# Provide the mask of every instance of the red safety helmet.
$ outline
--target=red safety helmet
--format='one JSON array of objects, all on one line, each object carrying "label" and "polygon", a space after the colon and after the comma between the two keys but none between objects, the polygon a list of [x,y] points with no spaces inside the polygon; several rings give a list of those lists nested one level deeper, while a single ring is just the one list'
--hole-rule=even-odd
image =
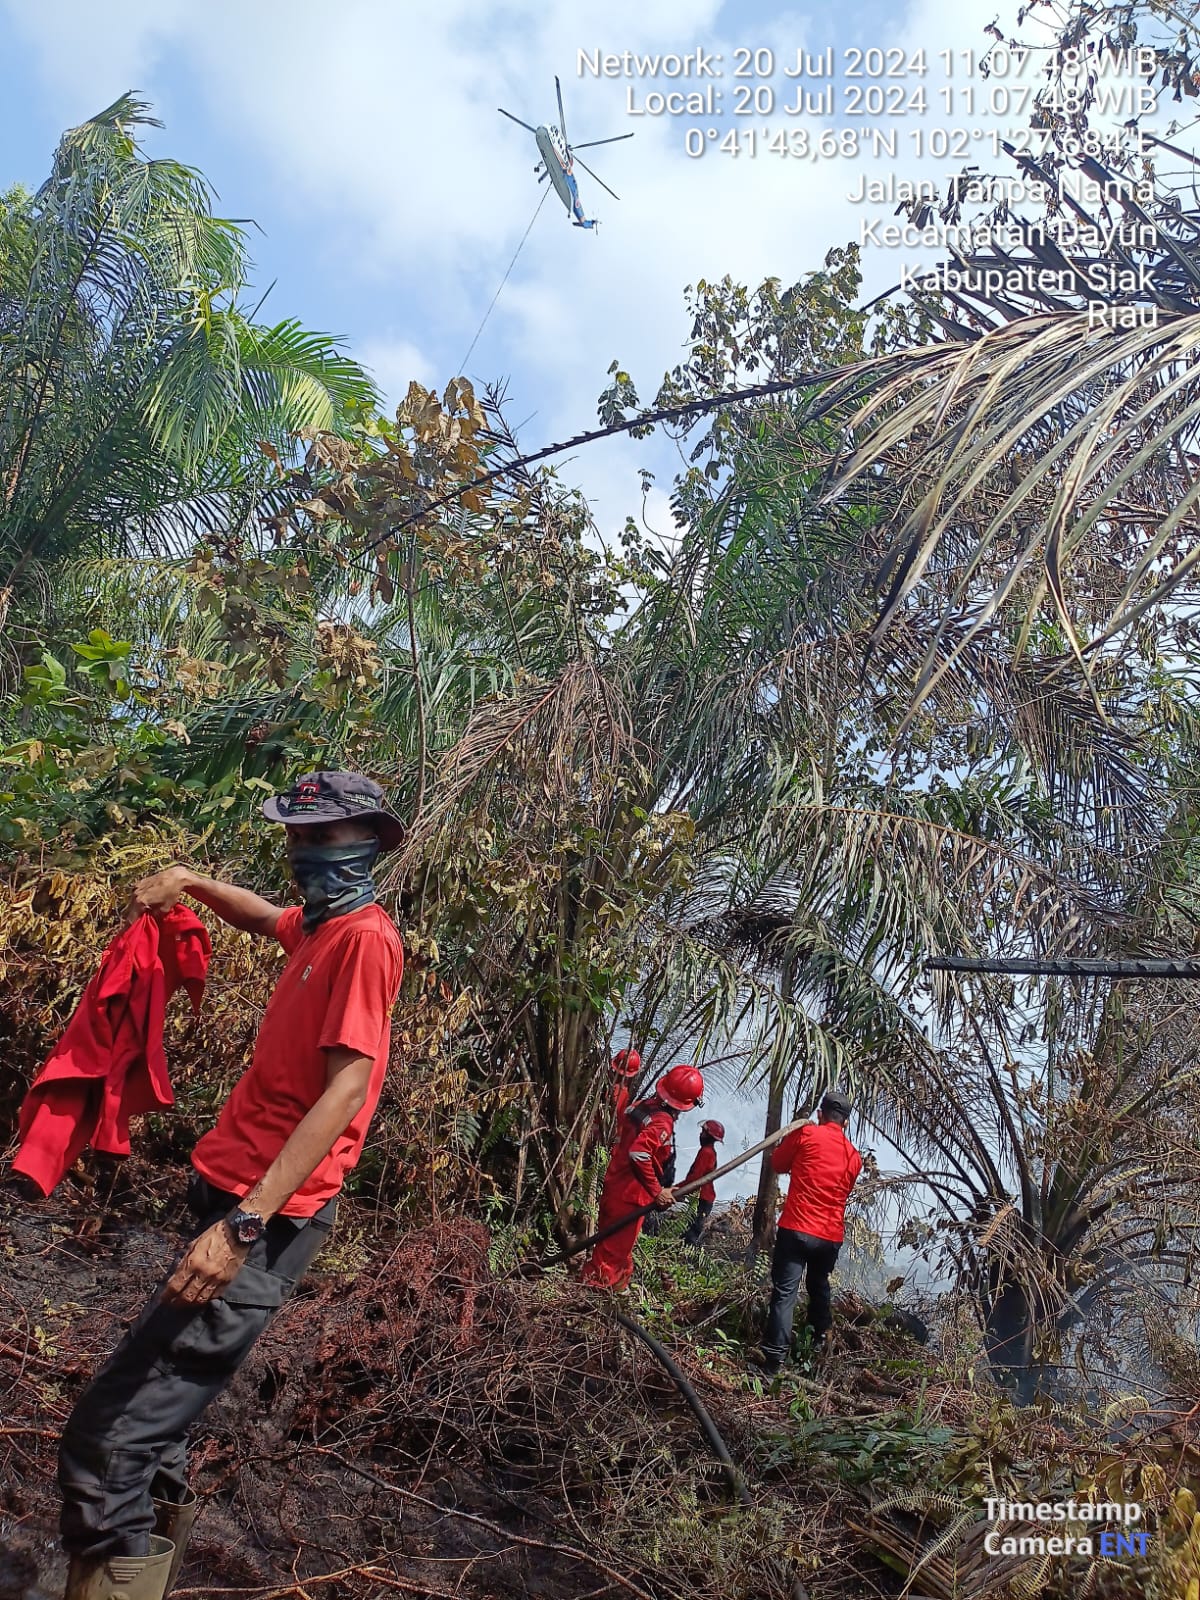
[{"label": "red safety helmet", "polygon": [[716,1141],[723,1141],[726,1132],[722,1123],[714,1119],[709,1119],[702,1123],[700,1129],[701,1134],[707,1134]]},{"label": "red safety helmet", "polygon": [[655,1094],[664,1104],[679,1111],[688,1111],[701,1104],[704,1091],[704,1081],[701,1073],[693,1065],[681,1064],[671,1068],[656,1084]]},{"label": "red safety helmet", "polygon": [[631,1078],[637,1076],[641,1069],[641,1058],[639,1052],[634,1049],[623,1049],[613,1057],[611,1065],[612,1071],[622,1077]]}]

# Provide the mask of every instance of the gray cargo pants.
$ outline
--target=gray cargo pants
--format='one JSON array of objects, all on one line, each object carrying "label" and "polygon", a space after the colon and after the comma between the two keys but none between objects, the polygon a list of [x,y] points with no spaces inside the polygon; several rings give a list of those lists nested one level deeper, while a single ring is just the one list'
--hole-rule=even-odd
[{"label": "gray cargo pants", "polygon": [[[217,1298],[199,1307],[163,1304],[161,1297],[166,1277],[110,1358],[79,1397],[60,1442],[58,1476],[63,1502],[60,1527],[64,1546],[69,1554],[91,1557],[146,1556],[155,1522],[154,1498],[178,1504],[186,1498],[186,1439],[189,1428],[232,1378],[254,1344],[330,1236],[337,1202],[331,1201],[312,1219],[273,1218],[232,1284]],[[193,1175],[187,1201],[199,1220],[193,1238],[227,1215],[238,1201]]]}]

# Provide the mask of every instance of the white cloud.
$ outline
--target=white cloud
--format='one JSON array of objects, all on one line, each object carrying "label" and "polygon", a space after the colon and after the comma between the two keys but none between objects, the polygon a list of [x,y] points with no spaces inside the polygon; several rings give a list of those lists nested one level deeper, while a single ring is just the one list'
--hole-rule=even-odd
[{"label": "white cloud", "polygon": [[407,392],[410,381],[415,380],[428,388],[437,385],[439,374],[434,362],[410,339],[390,334],[371,338],[355,349],[354,353],[376,380],[390,409],[394,409]]},{"label": "white cloud", "polygon": [[115,101],[123,93],[148,81],[153,65],[188,20],[187,0],[110,0],[101,8],[80,0],[32,6],[20,0],[8,0],[1,8],[14,35],[24,40],[36,56],[50,104],[63,126],[73,125]]}]

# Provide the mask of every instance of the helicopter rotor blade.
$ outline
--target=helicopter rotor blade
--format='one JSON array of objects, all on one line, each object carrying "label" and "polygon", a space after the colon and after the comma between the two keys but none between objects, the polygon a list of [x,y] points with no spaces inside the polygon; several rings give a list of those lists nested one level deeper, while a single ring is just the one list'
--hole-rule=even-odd
[{"label": "helicopter rotor blade", "polygon": [[620,200],[620,197],[580,159],[579,164],[589,175],[589,176],[611,195],[615,199]]},{"label": "helicopter rotor blade", "polygon": [[565,119],[560,81],[556,75],[555,82],[560,121],[559,125],[564,143],[570,148]]},{"label": "helicopter rotor blade", "polygon": [[634,137],[634,133],[628,133],[628,134],[600,140],[586,142],[573,146],[571,150],[576,150],[614,143]]},{"label": "helicopter rotor blade", "polygon": [[516,123],[523,128],[536,135],[536,129],[527,123],[502,108],[497,108],[500,113]]}]

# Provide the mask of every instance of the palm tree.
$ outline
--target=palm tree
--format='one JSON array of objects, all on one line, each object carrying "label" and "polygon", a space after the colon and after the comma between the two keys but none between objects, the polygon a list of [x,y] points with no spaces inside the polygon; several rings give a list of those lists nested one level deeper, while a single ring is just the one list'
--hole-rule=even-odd
[{"label": "palm tree", "polygon": [[144,158],[135,140],[138,128],[157,125],[143,102],[129,94],[63,137],[50,175],[34,197],[11,192],[0,206],[0,594],[35,597],[39,572],[64,557],[185,549],[196,534],[231,534],[258,512],[298,429],[335,429],[375,403],[370,379],[327,336],[305,332],[296,321],[259,325],[240,303],[248,269],[242,228],[212,215],[210,190],[201,175],[173,160]]},{"label": "palm tree", "polygon": [[[1030,112],[1037,158],[1005,146],[1021,177],[1047,196],[1039,211],[1013,223],[1021,241],[1008,250],[968,249],[908,296],[888,301],[888,312],[942,335],[915,342],[900,367],[852,367],[815,402],[846,424],[830,492],[884,476],[902,487],[872,581],[881,601],[874,631],[878,648],[922,605],[938,616],[919,661],[909,715],[916,716],[927,694],[1003,619],[1019,619],[1015,662],[1039,634],[1057,636],[1068,670],[1093,683],[1098,712],[1115,647],[1146,629],[1173,629],[1195,597],[1199,488],[1195,447],[1200,405],[1195,356],[1200,338],[1200,216],[1194,189],[1195,156],[1150,128],[1127,123],[1103,159],[1093,154],[1110,135],[1095,104],[1104,71],[1076,75],[1071,63],[1136,44],[1154,58],[1152,78],[1160,92],[1194,95],[1200,61],[1200,8],[1191,0],[1167,10],[1136,2],[1066,7],[1055,20],[1046,78]],[[918,203],[924,223],[968,221],[963,180],[951,184],[940,204]],[[1062,221],[1069,220],[1075,242],[1059,243]]]},{"label": "palm tree", "polygon": [[[1072,1317],[1145,1270],[1138,1253],[1151,1250],[1160,1276],[1192,1224],[1186,1165],[1174,1134],[1162,1141],[1173,1154],[1153,1192],[1178,1225],[1137,1205],[1138,1178],[1155,1138],[1124,1119],[1133,1106],[1161,1135],[1172,1095],[1190,1092],[1190,1046],[1180,1039],[1167,1087],[1160,1034],[1154,1068],[1146,1047],[1113,1055],[1110,1030],[1087,1051],[1078,1019],[1058,1058],[1054,1110],[1034,1109],[1041,1076],[1011,1031],[1012,998],[1004,990],[922,993],[923,956],[947,950],[1147,946],[1145,906],[1179,779],[1166,755],[1187,737],[1184,625],[1173,667],[1143,634],[1138,657],[1096,650],[1085,664],[1069,645],[1122,587],[1144,584],[1145,609],[1162,601],[1125,529],[1105,527],[1101,557],[1047,582],[1056,611],[1049,625],[1036,616],[1039,597],[1011,528],[1032,541],[1056,494],[1050,422],[1042,430],[1015,373],[1020,325],[982,341],[998,350],[912,352],[909,375],[876,382],[871,408],[854,410],[864,367],[799,407],[749,407],[703,439],[720,488],[709,494],[695,472],[684,485],[693,519],[676,579],[696,608],[688,641],[711,706],[736,677],[763,711],[753,734],[776,763],[774,795],[743,780],[737,790],[750,828],[724,862],[715,856],[668,918],[659,981],[683,1000],[674,1020],[702,1031],[758,1022],[745,1053],[771,1087],[769,1117],[781,1118],[785,1091],[803,1106],[834,1071],[851,1076],[868,1116],[904,1150],[951,1232],[955,1270],[977,1298],[993,1360],[1020,1368],[1062,1334]],[[907,587],[905,562],[926,486],[954,502],[919,555],[925,565]],[[836,456],[841,440],[824,418],[859,426],[866,441],[831,487],[820,481],[820,458]],[[706,347],[764,348],[768,339],[710,316]],[[1068,422],[1095,431],[1097,398],[1086,370]],[[1023,424],[1032,431],[1027,456],[1015,461],[997,449]],[[1121,464],[1142,473],[1151,451],[1134,435]],[[892,586],[884,633],[874,601],[882,574]],[[935,433],[957,391],[970,415]],[[1082,369],[1057,363],[1055,403]],[[698,703],[683,723],[699,746],[706,719]],[[995,495],[977,482],[989,461],[1004,479]],[[723,950],[725,986],[711,983]],[[724,367],[707,381],[730,387]],[[978,370],[1002,373],[989,388]]]},{"label": "palm tree", "polygon": [[[496,569],[470,590],[475,642],[515,667],[509,683],[490,675],[487,697],[467,697],[429,745],[446,739],[403,865],[441,884],[442,946],[490,1017],[493,1075],[514,1062],[534,1098],[541,1167],[559,1206],[586,1154],[614,1009],[622,1005],[639,1044],[685,1034],[703,1049],[755,1018],[749,1070],[815,1088],[835,1074],[862,1079],[878,1054],[898,1086],[934,1057],[904,993],[922,954],[965,932],[972,942],[1025,885],[1047,936],[1076,917],[1085,931],[1102,923],[1104,906],[1071,876],[1087,856],[1085,842],[1063,841],[1069,818],[1038,814],[1021,782],[1005,773],[1026,753],[1038,770],[1051,765],[1043,707],[994,650],[939,691],[949,731],[939,747],[948,763],[961,759],[966,716],[986,713],[998,738],[1015,704],[1032,701],[1001,749],[976,751],[974,788],[900,794],[877,762],[903,712],[903,694],[916,646],[861,676],[872,620],[862,581],[874,554],[870,505],[821,505],[820,430],[799,457],[794,414],[755,420],[724,490],[668,553],[639,567],[630,615],[614,618],[614,572],[582,540],[583,525],[550,486],[524,484],[514,502],[531,518],[523,560],[545,563],[548,587]],[[1081,809],[1113,790],[1134,810],[1141,789],[1124,745],[1096,733],[1087,697],[1064,687],[1052,705],[1058,749],[1078,754],[1075,796]],[[448,703],[439,689],[447,642],[418,611],[420,674],[426,709]],[[412,479],[384,458],[365,471],[373,496],[391,509]],[[425,528],[420,561],[440,563],[442,547],[483,535],[458,517],[447,528]],[[744,960],[747,924],[774,917],[772,958]],[[790,938],[797,994],[780,994],[771,969],[784,963]]]}]

